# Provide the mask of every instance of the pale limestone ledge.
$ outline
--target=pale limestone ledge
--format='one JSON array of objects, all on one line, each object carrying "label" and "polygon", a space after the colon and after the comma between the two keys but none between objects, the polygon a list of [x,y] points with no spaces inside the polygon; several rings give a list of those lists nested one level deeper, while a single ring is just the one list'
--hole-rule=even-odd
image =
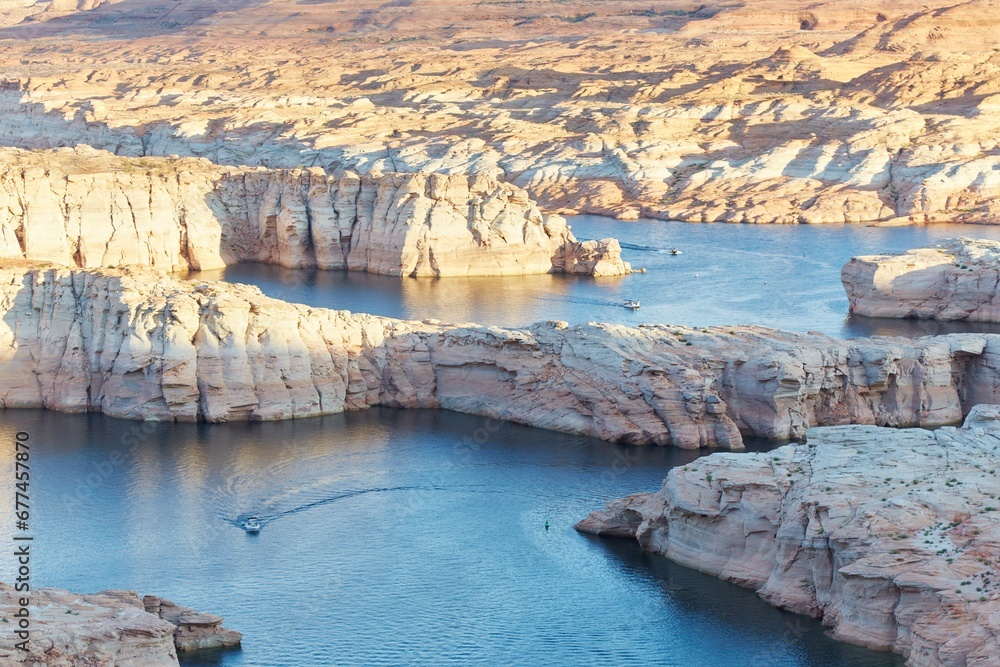
[{"label": "pale limestone ledge", "polygon": [[774,605],[821,619],[839,640],[906,655],[910,667],[994,667],[1000,651],[1000,499],[1000,406],[975,406],[962,428],[946,427],[935,431],[846,426],[809,429],[805,443],[788,445],[768,453],[711,455],[670,471],[660,491],[615,500],[576,525],[579,531],[637,539],[642,547],[690,567],[751,588]]},{"label": "pale limestone ledge", "polygon": [[24,595],[8,584],[0,583],[0,616],[7,621],[0,636],[0,664],[11,665],[59,667],[96,666],[132,667],[177,667],[178,652],[238,645],[242,638],[240,633],[222,628],[222,617],[192,610],[154,596],[140,597],[133,591],[104,591],[96,594],[82,595],[59,589],[44,588],[31,591],[27,612],[30,619],[31,639],[26,652],[17,647],[19,638],[14,634]]},{"label": "pale limestone ledge", "polygon": [[894,255],[859,256],[851,259],[842,269],[842,280],[849,299],[851,312],[870,317],[881,317],[1000,322],[1000,242],[968,238],[957,238],[941,242],[934,247],[913,249]]},{"label": "pale limestone ledge", "polygon": [[290,304],[263,296],[258,289],[240,284],[181,282],[147,267],[95,270],[47,267],[19,260],[0,269],[0,406],[43,407],[65,412],[98,411],[120,418],[189,421],[276,420],[328,414],[376,406],[441,408],[615,441],[696,447],[742,448],[742,434],[774,439],[803,435],[809,426],[854,423],[904,426],[959,422],[965,405],[1000,401],[1000,336],[967,334],[917,339],[840,339],[750,327],[696,329],[665,325],[630,327],[592,323],[570,327],[561,322],[540,323],[524,329],[405,321]]},{"label": "pale limestone ledge", "polygon": [[347,170],[331,175],[318,168],[276,169],[217,166],[204,159],[124,158],[82,146],[39,153],[0,147],[0,258],[24,258],[87,268],[139,264],[170,271],[215,269],[239,262],[263,262],[293,268],[346,269],[398,276],[464,276],[563,273],[610,276],[630,273],[617,240],[576,241],[562,216],[544,216],[524,190],[483,175],[371,173],[361,176]]}]

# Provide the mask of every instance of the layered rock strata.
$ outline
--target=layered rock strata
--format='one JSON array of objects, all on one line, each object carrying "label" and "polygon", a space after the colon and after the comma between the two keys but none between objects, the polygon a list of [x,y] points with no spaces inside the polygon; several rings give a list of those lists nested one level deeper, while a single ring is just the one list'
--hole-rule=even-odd
[{"label": "layered rock strata", "polygon": [[223,618],[213,614],[197,611],[158,597],[146,595],[142,600],[143,607],[146,612],[170,623],[175,629],[173,633],[175,647],[180,652],[236,646],[241,643],[242,635],[238,632],[222,627]]},{"label": "layered rock strata", "polygon": [[276,420],[326,414],[375,406],[442,408],[611,440],[687,447],[742,447],[741,434],[774,439],[803,435],[809,426],[857,423],[902,426],[955,423],[973,403],[1000,402],[1000,336],[961,334],[912,340],[884,338],[844,340],[751,327],[706,329],[653,325],[634,328],[605,324],[541,323],[525,329],[404,321],[286,303],[263,296],[258,289],[244,285],[178,281],[147,267],[83,271],[20,261],[0,269],[0,406],[43,407],[66,412],[99,411],[115,417],[176,421]]},{"label": "layered rock strata", "polygon": [[37,153],[0,148],[0,258],[24,258],[89,268],[141,263],[168,271],[217,269],[237,262],[256,261],[296,268],[346,269],[399,276],[514,275],[559,272],[617,276],[629,272],[617,241],[577,242],[561,216],[544,217],[525,191],[486,176],[379,173],[360,176],[347,170],[331,175],[318,168],[277,169],[220,167],[201,159],[127,159],[82,147]]},{"label": "layered rock strata", "polygon": [[896,430],[861,425],[809,429],[806,442],[758,454],[715,454],[670,471],[661,489],[612,502],[576,525],[579,531],[637,539],[643,547],[682,564],[753,589],[772,604],[824,620],[837,639],[905,655],[911,667],[993,667],[1000,652],[1000,580],[996,577],[1000,551],[1000,426],[998,406],[976,406],[962,428]]},{"label": "layered rock strata", "polygon": [[[0,582],[0,615],[12,630],[0,634],[0,663],[7,665],[62,667],[92,666],[99,667],[178,667],[178,651],[240,644],[241,633],[221,628],[221,617],[199,613],[157,598],[140,599],[136,593],[129,591],[106,591],[90,595],[81,595],[58,589],[34,589],[27,609],[31,624],[31,639],[26,652],[20,649],[13,631],[21,608],[20,601],[24,594],[16,592],[12,586]],[[149,603],[152,599],[157,603],[151,613]],[[190,632],[192,618],[198,631]]]},{"label": "layered rock strata", "polygon": [[978,239],[958,238],[941,242],[936,247],[913,249],[901,254],[853,257],[842,269],[842,280],[849,299],[851,312],[870,317],[883,317],[1000,322],[1000,242]]},{"label": "layered rock strata", "polygon": [[132,0],[128,2],[0,0],[0,35],[9,64],[0,80],[0,144],[29,148],[89,145],[123,155],[198,156],[223,164],[291,168],[303,164],[338,171],[483,173],[525,187],[547,210],[676,220],[778,223],[969,221],[995,223],[1000,217],[1000,29],[997,0],[818,0],[807,5],[789,0],[662,0],[634,8],[616,0],[486,0],[357,0],[348,3],[263,0]]}]

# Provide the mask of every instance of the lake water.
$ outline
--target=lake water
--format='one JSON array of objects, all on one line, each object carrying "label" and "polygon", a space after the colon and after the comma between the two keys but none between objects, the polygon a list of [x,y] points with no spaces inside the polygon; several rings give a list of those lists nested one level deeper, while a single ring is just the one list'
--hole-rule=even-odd
[{"label": "lake water", "polygon": [[[903,251],[960,235],[1000,240],[1000,226],[944,225],[875,228],[856,225],[782,225],[698,224],[657,221],[624,222],[591,216],[577,216],[569,219],[577,238],[617,237],[623,244],[623,255],[635,267],[646,267],[648,273],[601,279],[550,275],[496,278],[409,279],[336,271],[294,270],[255,264],[230,267],[222,271],[187,274],[191,278],[218,279],[255,284],[270,296],[300,303],[407,319],[433,319],[519,327],[540,320],[559,319],[575,323],[597,321],[634,325],[649,322],[703,327],[754,324],[795,331],[817,330],[840,338],[878,334],[912,336],[965,331],[1000,332],[1000,325],[848,317],[848,302],[840,280],[840,269],[852,256]],[[624,299],[640,299],[642,306],[637,312],[621,307]],[[675,246],[683,253],[674,257],[667,250]]]},{"label": "lake water", "polygon": [[[630,542],[582,536],[571,525],[610,498],[657,488],[669,467],[693,460],[699,453],[669,448],[623,446],[446,412],[377,410],[291,422],[214,425],[134,423],[90,415],[63,415],[33,410],[0,412],[0,442],[4,461],[12,461],[15,431],[31,433],[35,584],[88,592],[109,588],[134,589],[225,616],[228,626],[246,633],[242,650],[204,653],[185,662],[190,665],[322,667],[334,665],[649,665],[688,667],[883,667],[902,665],[900,658],[834,642],[815,621],[773,609],[750,592],[643,552]],[[246,535],[234,522],[250,513],[260,516],[265,526],[258,536]],[[0,483],[4,504],[13,494],[6,469]],[[12,560],[4,558],[0,575],[10,581]],[[0,539],[10,543],[10,526],[4,521]]]},{"label": "lake water", "polygon": [[[878,667],[902,665],[900,658],[831,641],[817,622],[773,609],[750,592],[646,554],[631,542],[590,538],[574,532],[571,525],[608,499],[658,487],[667,471],[704,453],[653,447],[630,447],[444,412],[378,410],[291,422],[212,425],[132,423],[91,415],[61,415],[39,411],[0,411],[0,447],[10,463],[15,431],[31,433],[36,584],[87,592],[110,588],[130,588],[225,616],[228,626],[246,633],[242,650],[199,654],[184,663],[221,666],[436,665],[659,665],[686,667]],[[582,216],[571,221],[579,238],[618,237],[634,267],[648,267],[648,273],[600,280],[560,276],[424,280],[248,265],[192,276],[255,283],[271,296],[310,304],[406,318],[521,325],[541,320],[681,323],[696,326],[751,324],[845,336],[885,333],[912,335],[954,330],[994,330],[994,326],[849,319],[838,271],[851,255],[902,250],[960,234],[1000,239],[1000,228],[947,226],[913,227],[699,225],[658,222],[627,223]],[[263,518],[264,530],[248,537],[236,523],[251,513]],[[11,473],[0,478],[4,504],[12,496]],[[643,301],[638,313],[619,307],[625,297]],[[12,559],[0,559],[0,575],[10,580]],[[10,540],[10,525],[3,521],[0,539]]]}]

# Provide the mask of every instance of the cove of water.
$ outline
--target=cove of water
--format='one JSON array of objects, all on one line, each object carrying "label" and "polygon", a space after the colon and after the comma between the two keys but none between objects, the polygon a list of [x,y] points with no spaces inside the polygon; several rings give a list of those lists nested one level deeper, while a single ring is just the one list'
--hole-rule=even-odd
[{"label": "cove of water", "polygon": [[[335,665],[658,665],[685,667],[898,667],[901,658],[835,642],[812,620],[773,609],[753,593],[640,551],[632,542],[591,538],[574,532],[571,525],[610,499],[658,487],[669,469],[705,454],[667,448],[625,446],[439,411],[379,410],[281,423],[143,424],[87,415],[11,410],[0,412],[0,443],[6,468],[12,466],[15,431],[28,431],[32,441],[33,584],[89,592],[110,588],[133,589],[226,617],[228,626],[245,633],[243,649],[186,656],[182,665],[317,667]],[[187,276],[252,283],[278,299],[395,317],[518,326],[541,320],[677,323],[698,326],[753,324],[840,336],[1000,330],[989,325],[849,318],[838,271],[852,255],[905,250],[959,234],[1000,239],[1000,228],[959,226],[910,227],[697,225],[651,221],[627,223],[580,215],[570,221],[579,238],[619,237],[628,260],[648,273],[607,279],[543,276],[426,280],[249,265]],[[247,536],[236,524],[250,514],[260,516],[265,527],[259,536]],[[9,469],[0,478],[1,505],[14,496]],[[638,313],[619,306],[626,297],[643,301]],[[1,578],[12,579],[11,559],[0,559]],[[4,521],[0,540],[11,540],[11,527]]]},{"label": "cove of water", "polygon": [[[955,332],[1000,332],[1000,324],[873,319],[848,316],[848,302],[840,280],[840,269],[852,256],[896,252],[929,245],[946,238],[967,236],[1000,240],[1000,226],[940,225],[877,228],[858,225],[776,225],[698,224],[657,221],[624,222],[593,216],[576,216],[568,219],[578,239],[618,237],[625,259],[648,273],[601,279],[551,275],[493,278],[408,279],[338,271],[294,270],[255,264],[235,266],[219,271],[186,274],[192,279],[221,279],[258,285],[269,296],[298,303],[407,319],[427,319],[518,327],[542,320],[559,319],[574,323],[593,321],[627,324],[660,323],[702,327],[753,324],[800,332],[814,330],[838,337],[877,335],[916,336]],[[640,299],[642,307],[637,312],[622,307],[624,299]],[[667,251],[676,246],[683,254],[673,256]]]},{"label": "cove of water", "polygon": [[[32,445],[33,583],[87,593],[109,588],[132,589],[224,616],[227,626],[245,633],[243,649],[185,657],[184,665],[322,667],[336,665],[652,665],[687,667],[884,667],[902,665],[900,658],[832,641],[816,621],[774,609],[748,591],[640,551],[634,543],[580,536],[571,525],[608,499],[658,488],[669,467],[689,463],[702,454],[670,448],[626,446],[440,411],[379,410],[280,423],[158,424],[30,410],[0,411],[0,445],[5,463],[13,460],[14,432],[29,431]],[[257,514],[265,525],[258,536],[247,535],[234,523],[249,514]],[[4,474],[0,486],[3,500],[13,497],[12,474]],[[0,559],[4,580],[11,581],[11,559]],[[11,529],[5,521],[0,540],[10,544]]]}]

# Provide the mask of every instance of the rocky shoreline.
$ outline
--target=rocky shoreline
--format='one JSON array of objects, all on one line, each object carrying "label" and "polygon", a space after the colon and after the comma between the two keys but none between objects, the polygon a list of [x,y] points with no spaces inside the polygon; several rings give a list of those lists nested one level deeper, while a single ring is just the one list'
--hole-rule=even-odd
[{"label": "rocky shoreline", "polygon": [[[756,590],[772,604],[822,618],[841,640],[904,654],[915,667],[995,667],[1000,649],[998,414],[1000,399],[1000,333],[846,340],[753,327],[541,323],[518,329],[429,320],[407,321],[285,303],[244,285],[176,280],[170,272],[217,269],[243,262],[421,278],[558,273],[616,277],[632,271],[615,239],[578,241],[558,212],[697,222],[772,224],[998,222],[1000,213],[1000,17],[996,0],[842,0],[624,4],[600,0],[330,2],[255,0],[0,0],[0,40],[6,56],[0,82],[0,407],[101,413],[118,418],[184,422],[295,419],[379,406],[446,409],[617,442],[741,450],[746,437],[807,439],[766,454],[715,454],[671,472],[660,491],[628,497],[580,522],[580,530],[635,539],[648,550]],[[33,595],[40,643],[25,657],[0,640],[0,664],[176,666],[179,650],[239,643],[218,618],[127,591],[83,595],[43,589]],[[1000,245],[963,240],[939,248],[851,260],[842,273],[853,314],[1000,322]],[[13,605],[13,592],[0,583],[0,615]],[[966,426],[929,431],[882,429],[960,423]]]},{"label": "rocky shoreline", "polygon": [[947,321],[1000,322],[1000,242],[981,239],[957,238],[941,242],[933,247],[912,249],[900,254],[853,257],[842,269],[842,280],[849,299],[851,313],[871,317],[933,319]]},{"label": "rocky shoreline", "polygon": [[[113,665],[117,667],[178,667],[178,652],[238,646],[242,638],[241,633],[223,628],[221,617],[193,610],[154,596],[139,597],[134,591],[111,591],[82,595],[59,589],[43,588],[32,590],[27,608],[31,623],[31,639],[26,652],[16,648],[13,631],[0,634],[0,663],[7,665],[62,667],[77,667],[81,665]],[[25,594],[16,592],[12,586],[0,582],[0,620],[9,624],[22,607],[20,602]]]},{"label": "rocky shoreline", "polygon": [[562,216],[542,214],[524,190],[483,175],[374,172],[362,176],[346,169],[330,174],[319,168],[274,169],[218,166],[204,159],[158,158],[125,158],[84,147],[36,152],[0,147],[0,259],[30,259],[86,268],[145,264],[168,272],[217,269],[239,262],[262,262],[292,268],[318,268],[414,277],[493,276],[558,273],[612,276],[631,272],[616,239],[577,241]]},{"label": "rocky shoreline", "polygon": [[91,270],[74,269],[21,261],[0,268],[0,407],[42,407],[65,412],[95,411],[119,418],[176,421],[280,420],[382,406],[447,409],[620,442],[741,449],[743,435],[772,439],[802,436],[810,426],[850,424],[909,426],[957,423],[972,404],[1000,401],[1000,335],[958,334],[917,339],[881,338],[840,340],[817,334],[796,334],[757,327],[696,329],[682,326],[541,323],[522,329],[399,320],[303,306],[268,298],[254,287],[228,283],[179,281],[148,267]]},{"label": "rocky shoreline", "polygon": [[1000,653],[1000,582],[996,578],[1000,553],[1000,406],[975,406],[962,427],[928,431],[849,426],[809,429],[805,443],[786,445],[768,453],[711,455],[670,471],[659,492],[638,494],[614,502],[578,523],[578,531],[634,539],[645,549],[755,591],[773,605],[815,617],[832,626],[834,638],[875,649],[900,652],[912,667],[991,667]]}]

